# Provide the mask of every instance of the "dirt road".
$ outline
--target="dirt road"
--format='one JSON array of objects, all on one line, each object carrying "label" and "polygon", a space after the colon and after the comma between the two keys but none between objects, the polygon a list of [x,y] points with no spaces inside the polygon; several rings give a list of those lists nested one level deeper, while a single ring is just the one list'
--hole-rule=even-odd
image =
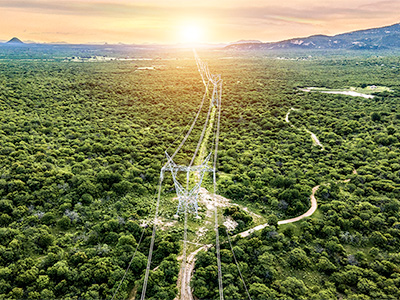
[{"label": "dirt road", "polygon": [[178,279],[177,286],[180,290],[182,279],[185,283],[186,290],[182,291],[181,292],[180,298],[177,297],[173,300],[179,300],[177,299],[186,300],[192,300],[193,298],[190,286],[190,284],[192,273],[194,269],[196,259],[196,255],[202,250],[203,250],[207,251],[211,246],[212,248],[212,244],[207,244],[190,253],[187,257],[187,260],[184,274],[182,274],[182,267],[180,270],[178,277]]},{"label": "dirt road", "polygon": [[[313,141],[313,145],[316,146],[320,146],[322,151],[323,149],[324,151],[324,147],[320,142],[318,138],[314,133],[307,129],[302,129],[305,131],[309,134],[310,134],[311,138]],[[295,111],[299,109],[294,109],[292,106],[288,112],[285,117],[285,121],[290,124],[289,117],[291,110]],[[300,130],[300,129],[291,124],[289,125],[292,126],[292,127]]]},{"label": "dirt road", "polygon": [[[311,202],[311,206],[309,210],[300,216],[289,219],[278,221],[278,225],[286,224],[296,222],[310,216],[316,211],[317,207],[317,201],[315,197],[315,193],[316,193],[320,186],[318,185],[312,189],[312,193],[310,197]],[[245,231],[238,234],[234,236],[248,237],[253,232],[261,230],[270,225],[267,223],[260,225]]]}]

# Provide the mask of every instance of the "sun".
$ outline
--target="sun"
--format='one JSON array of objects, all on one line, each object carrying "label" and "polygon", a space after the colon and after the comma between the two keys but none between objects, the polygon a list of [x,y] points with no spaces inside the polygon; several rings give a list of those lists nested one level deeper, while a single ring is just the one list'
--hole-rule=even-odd
[{"label": "sun", "polygon": [[183,25],[181,28],[181,41],[184,43],[196,43],[201,42],[201,41],[203,37],[203,31],[201,27],[197,25],[191,24],[186,24],[188,25]]}]

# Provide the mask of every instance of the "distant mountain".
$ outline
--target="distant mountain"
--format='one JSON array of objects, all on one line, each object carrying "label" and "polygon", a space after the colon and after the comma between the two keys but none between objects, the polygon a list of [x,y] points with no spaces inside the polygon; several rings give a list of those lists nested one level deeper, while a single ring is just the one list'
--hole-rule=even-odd
[{"label": "distant mountain", "polygon": [[278,42],[262,43],[237,43],[226,46],[225,49],[236,49],[240,50],[255,49],[379,49],[400,48],[400,23],[398,23],[393,25],[379,28],[375,28],[350,32],[336,35],[335,36],[317,35],[301,38],[295,38]]},{"label": "distant mountain", "polygon": [[13,37],[12,39],[7,42],[7,44],[24,44],[21,40],[16,37]]},{"label": "distant mountain", "polygon": [[257,40],[240,40],[232,43],[230,43],[231,45],[236,44],[257,44],[262,43],[261,41]]}]

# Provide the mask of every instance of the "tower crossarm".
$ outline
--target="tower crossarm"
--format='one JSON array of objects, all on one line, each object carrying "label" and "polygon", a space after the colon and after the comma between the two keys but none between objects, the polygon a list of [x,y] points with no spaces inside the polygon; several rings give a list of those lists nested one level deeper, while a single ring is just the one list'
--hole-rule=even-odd
[{"label": "tower crossarm", "polygon": [[[174,182],[175,188],[178,198],[179,202],[177,212],[178,213],[186,208],[193,212],[197,215],[198,211],[198,200],[199,190],[201,186],[205,173],[206,172],[212,172],[215,170],[207,166],[212,154],[211,151],[204,161],[200,165],[192,166],[186,166],[178,165],[172,160],[170,156],[166,152],[166,156],[168,160],[167,164],[162,168],[162,175],[166,171],[170,171]],[[178,180],[177,176],[178,172],[185,172],[188,179],[191,172],[199,172],[198,180],[190,190],[188,185],[186,190]]]}]

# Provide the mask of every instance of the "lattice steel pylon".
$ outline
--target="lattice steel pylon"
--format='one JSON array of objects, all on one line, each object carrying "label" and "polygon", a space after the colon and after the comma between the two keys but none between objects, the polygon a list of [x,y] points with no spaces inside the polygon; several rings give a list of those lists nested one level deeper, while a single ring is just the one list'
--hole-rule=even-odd
[{"label": "lattice steel pylon", "polygon": [[208,86],[207,88],[207,82],[209,81],[211,76],[210,73],[207,63],[203,62],[198,56],[196,52],[194,51],[196,63],[201,77],[203,82],[206,87],[207,90]]},{"label": "lattice steel pylon", "polygon": [[213,85],[213,90],[211,100],[211,105],[214,105],[218,107],[220,105],[222,89],[222,82],[221,75],[217,74],[219,75],[211,75],[209,79],[209,80]]},{"label": "lattice steel pylon", "polygon": [[219,105],[221,100],[222,86],[222,82],[223,82],[220,74],[211,74],[208,67],[207,63],[203,62],[198,56],[196,52],[195,53],[195,58],[199,73],[200,73],[203,82],[206,88],[206,92],[207,92],[209,87],[209,83],[213,84],[213,89],[211,99],[211,105],[213,106],[217,106]]},{"label": "lattice steel pylon", "polygon": [[[207,166],[211,156],[211,152],[201,164],[196,166],[187,166],[177,165],[166,152],[166,156],[168,161],[166,165],[162,168],[162,172],[171,171],[172,176],[179,202],[176,214],[177,215],[182,212],[186,211],[194,214],[198,217],[198,206],[199,190],[201,186],[205,173],[206,172],[211,172],[214,170]],[[178,180],[178,172],[186,172],[186,189]],[[189,188],[189,181],[190,175],[196,172],[198,173],[198,178],[192,188]]]}]

